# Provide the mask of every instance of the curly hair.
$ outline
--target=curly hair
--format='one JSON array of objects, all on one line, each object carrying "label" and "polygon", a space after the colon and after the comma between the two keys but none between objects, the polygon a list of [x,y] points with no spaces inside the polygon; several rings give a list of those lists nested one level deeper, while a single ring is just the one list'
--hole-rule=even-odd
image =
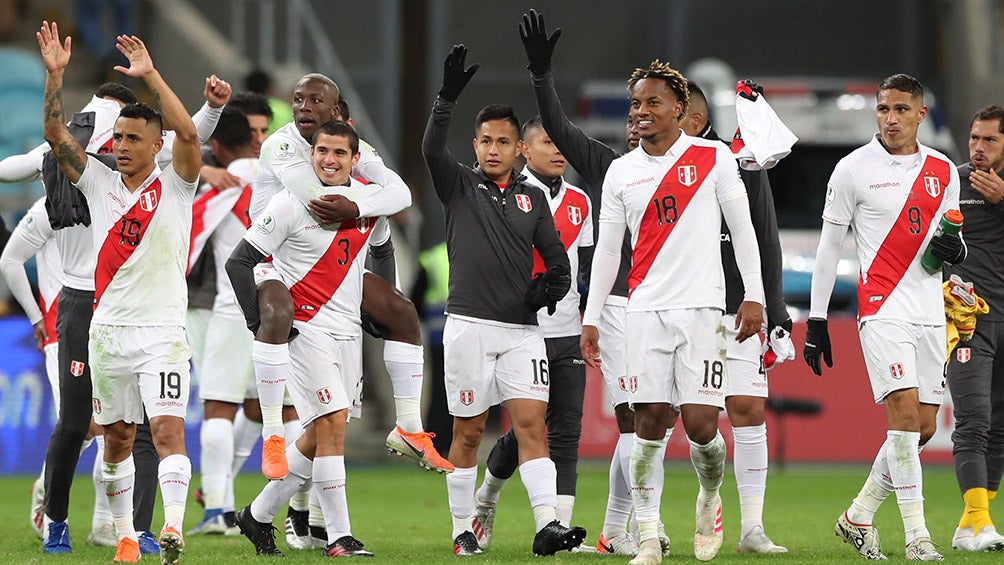
[{"label": "curly hair", "polygon": [[663,80],[671,91],[673,91],[677,98],[683,105],[683,114],[686,114],[689,101],[688,86],[688,81],[678,70],[674,69],[667,63],[663,63],[658,59],[654,59],[647,68],[636,68],[628,80],[628,89],[632,90],[640,80],[648,78],[655,78]]}]

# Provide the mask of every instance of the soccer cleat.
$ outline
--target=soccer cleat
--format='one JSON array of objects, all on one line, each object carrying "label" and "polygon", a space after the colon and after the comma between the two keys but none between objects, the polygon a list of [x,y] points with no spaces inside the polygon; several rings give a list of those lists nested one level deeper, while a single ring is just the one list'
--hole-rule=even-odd
[{"label": "soccer cleat", "polygon": [[905,556],[907,560],[920,561],[943,561],[944,557],[939,553],[930,538],[922,537],[914,540],[907,544]]},{"label": "soccer cleat", "polygon": [[257,555],[273,556],[282,557],[283,553],[275,547],[275,536],[276,528],[270,523],[264,523],[256,521],[251,514],[249,506],[246,506],[236,514],[236,523],[242,533],[252,542],[255,547]]},{"label": "soccer cleat", "polygon": [[639,547],[630,533],[624,532],[624,533],[607,538],[604,534],[600,534],[596,547],[596,552],[600,554],[609,555],[634,556],[638,553]]},{"label": "soccer cleat", "polygon": [[86,542],[91,545],[105,547],[116,547],[118,542],[118,538],[116,534],[114,525],[111,523],[107,523],[93,527],[88,536]]},{"label": "soccer cleat", "polygon": [[957,528],[952,543],[953,549],[972,552],[986,552],[1004,551],[1004,537],[997,533],[993,525],[989,525],[982,528],[979,535],[974,535],[974,529],[971,525],[965,528]]},{"label": "soccer cleat", "polygon": [[185,544],[181,533],[176,530],[172,527],[165,527],[161,532],[159,538],[159,545],[161,549],[161,557],[163,565],[177,565],[184,550]]},{"label": "soccer cleat", "polygon": [[58,553],[71,553],[72,549],[70,543],[69,531],[67,521],[57,522],[53,521],[48,524],[48,530],[46,538],[43,540],[42,551],[45,553],[57,554]]},{"label": "soccer cleat", "polygon": [[493,503],[485,503],[476,498],[476,508],[471,524],[473,533],[481,549],[485,550],[489,548],[492,542],[493,528],[496,510],[496,505]]},{"label": "soccer cleat", "polygon": [[871,525],[858,525],[849,521],[845,512],[840,515],[835,526],[835,535],[842,538],[845,543],[849,543],[858,551],[862,558],[870,560],[886,560],[887,558],[881,551],[878,531]]},{"label": "soccer cleat", "polygon": [[325,547],[325,556],[334,558],[343,557],[374,557],[374,554],[364,549],[364,545],[354,537],[350,535],[342,537]]},{"label": "soccer cleat", "polygon": [[227,527],[226,531],[224,532],[224,536],[235,536],[240,535],[240,531],[236,524],[236,512],[232,510],[228,511],[224,511],[224,520]]},{"label": "soccer cleat", "polygon": [[664,525],[661,519],[658,523],[658,537],[660,544],[663,557],[668,557],[670,554],[670,540],[667,534],[666,534]]},{"label": "soccer cleat", "polygon": [[637,554],[633,559],[629,561],[629,565],[655,565],[661,563],[663,556],[661,544],[657,538],[641,541],[639,546],[639,550]]},{"label": "soccer cleat", "polygon": [[553,555],[559,551],[569,551],[580,545],[586,536],[586,529],[577,526],[569,528],[565,527],[557,520],[553,520],[536,533],[532,548],[534,555]]},{"label": "soccer cleat", "polygon": [[271,480],[280,480],[286,477],[288,473],[288,464],[285,453],[286,447],[286,442],[285,438],[277,435],[271,435],[263,441],[261,469],[264,476]]},{"label": "soccer cleat", "polygon": [[149,531],[139,532],[138,538],[138,542],[141,554],[160,554],[160,546],[156,537]]},{"label": "soccer cleat", "polygon": [[743,536],[738,545],[738,552],[742,552],[767,554],[788,553],[785,547],[776,545],[766,535],[763,530],[762,526],[756,526]]},{"label": "soccer cleat", "polygon": [[204,493],[201,486],[195,490],[193,495],[194,499],[199,506],[205,508],[205,504]]},{"label": "soccer cleat", "polygon": [[479,546],[479,542],[472,531],[464,531],[455,538],[453,550],[454,554],[458,556],[466,556],[475,555],[483,553],[483,549]]},{"label": "soccer cleat", "polygon": [[703,504],[698,500],[696,508],[696,528],[694,542],[694,556],[701,561],[709,561],[717,555],[723,543],[722,504],[720,496],[716,496],[709,504]]},{"label": "soccer cleat", "polygon": [[33,482],[32,489],[31,499],[32,501],[30,518],[32,528],[39,540],[44,539],[43,531],[44,519],[44,480],[40,477]]},{"label": "soccer cleat", "polygon": [[440,455],[431,441],[436,434],[424,431],[413,433],[406,432],[396,425],[386,438],[386,445],[389,452],[401,456],[406,456],[419,462],[420,467],[441,473],[452,473],[455,469],[454,465]]},{"label": "soccer cleat", "polygon": [[224,535],[228,529],[223,513],[222,509],[212,509],[205,512],[203,520],[196,526],[189,531],[187,535]]},{"label": "soccer cleat", "polygon": [[310,540],[312,549],[325,549],[328,543],[327,539],[328,539],[326,528],[322,526],[309,526]]},{"label": "soccer cleat", "polygon": [[138,541],[132,539],[127,537],[123,537],[115,544],[116,550],[113,562],[130,563],[137,563],[141,556],[140,548]]},{"label": "soccer cleat", "polygon": [[287,545],[290,549],[303,550],[314,549],[314,545],[311,539],[308,523],[308,512],[295,510],[291,506],[284,521],[285,538]]}]

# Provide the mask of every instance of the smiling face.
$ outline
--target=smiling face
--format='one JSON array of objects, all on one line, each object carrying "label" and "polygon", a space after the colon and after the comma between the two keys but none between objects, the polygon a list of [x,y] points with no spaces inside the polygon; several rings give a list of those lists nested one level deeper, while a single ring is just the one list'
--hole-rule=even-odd
[{"label": "smiling face", "polygon": [[907,92],[892,88],[884,90],[880,90],[877,95],[876,116],[882,142],[891,155],[909,155],[917,152],[917,133],[920,123],[925,119],[927,112],[927,107],[923,105],[923,100],[921,96],[915,96]]},{"label": "smiling face", "polygon": [[519,136],[517,129],[510,121],[503,119],[484,121],[477,129],[476,137],[473,141],[473,145],[480,167],[491,180],[504,183],[508,180],[517,157]]},{"label": "smiling face", "polygon": [[662,78],[643,78],[636,83],[631,91],[631,102],[630,117],[636,125],[641,140],[647,145],[669,148],[679,135],[680,127],[680,119],[684,110],[684,104]]},{"label": "smiling face", "polygon": [[301,135],[307,140],[311,140],[319,127],[336,118],[338,114],[337,106],[339,95],[337,88],[326,82],[319,79],[307,77],[302,80],[295,86],[292,105],[294,122]]},{"label": "smiling face", "polygon": [[163,141],[160,129],[155,125],[142,118],[119,117],[116,121],[113,129],[112,144],[112,152],[115,157],[118,169],[126,178],[143,173],[149,174],[147,170],[152,169],[156,155],[163,145]]},{"label": "smiling face", "polygon": [[552,179],[562,176],[567,168],[567,162],[544,129],[539,125],[525,129],[524,139],[519,142],[520,151],[526,160],[529,168],[539,174]]},{"label": "smiling face", "polygon": [[320,133],[314,143],[311,152],[313,168],[318,177],[324,185],[335,186],[348,184],[353,166],[359,162],[359,152],[353,153],[349,139],[345,136]]}]

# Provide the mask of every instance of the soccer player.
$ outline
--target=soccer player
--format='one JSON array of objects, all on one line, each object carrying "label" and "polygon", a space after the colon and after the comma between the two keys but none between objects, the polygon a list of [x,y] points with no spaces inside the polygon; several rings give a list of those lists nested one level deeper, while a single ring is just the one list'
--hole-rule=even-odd
[{"label": "soccer player", "polygon": [[[272,115],[267,99],[261,95],[249,92],[242,92],[232,96],[226,105],[244,113],[251,127],[251,144],[255,160],[259,157],[262,144],[267,137]],[[241,179],[235,177],[227,172],[226,167],[221,165],[213,156],[211,149],[203,149],[203,166],[200,172],[200,181],[218,189],[224,189],[241,184]]]},{"label": "soccer player", "polygon": [[722,542],[720,487],[724,471],[725,443],[717,428],[718,412],[724,407],[725,379],[724,279],[719,241],[723,215],[732,235],[746,296],[737,310],[735,326],[739,342],[757,334],[762,323],[763,295],[758,251],[745,190],[730,151],[723,144],[685,136],[679,128],[687,106],[687,80],[667,64],[655,60],[646,69],[636,69],[629,82],[632,118],[638,123],[641,147],[614,161],[606,174],[598,240],[592,267],[592,285],[583,320],[582,353],[587,362],[597,367],[601,360],[596,325],[615,278],[625,228],[632,234],[633,264],[627,281],[631,290],[626,317],[627,386],[635,413],[636,438],[631,457],[632,496],[640,532],[640,550],[632,564],[661,563],[663,553],[658,533],[665,433],[674,406],[678,406],[691,447],[691,455],[700,483],[696,512],[695,557],[706,561],[716,556]]},{"label": "soccer player", "polygon": [[118,173],[87,154],[66,128],[62,105],[62,78],[70,59],[70,37],[60,42],[57,25],[44,22],[37,37],[47,72],[44,133],[65,176],[86,195],[91,214],[93,242],[99,251],[96,270],[94,315],[89,332],[89,357],[92,368],[94,420],[105,427],[106,446],[103,474],[118,537],[116,560],[137,561],[140,553],[132,515],[135,468],[131,453],[137,422],[143,422],[144,410],[150,417],[153,438],[161,458],[158,474],[164,504],[165,524],[159,538],[164,563],[176,564],[185,546],[181,533],[191,467],[184,445],[184,418],[187,407],[190,351],[185,339],[184,322],[187,295],[184,280],[192,202],[200,164],[197,129],[182,104],[157,71],[143,42],[136,37],[119,36],[117,47],[129,60],[129,67],[115,66],[116,70],[143,81],[161,102],[166,117],[175,128],[172,166],[161,172],[154,159],[162,144],[160,114],[141,103],[125,107],[114,125],[113,147]]},{"label": "soccer player", "polygon": [[975,291],[990,305],[990,312],[979,317],[972,340],[958,344],[949,359],[946,376],[954,407],[955,427],[952,437],[955,469],[965,508],[952,542],[952,548],[970,551],[1004,550],[1004,537],[997,532],[989,514],[989,499],[998,492],[1004,467],[1004,367],[998,360],[1004,353],[1000,346],[1004,329],[1004,267],[1001,263],[998,247],[1004,239],[1004,219],[1000,212],[1004,195],[1004,107],[991,105],[979,110],[972,119],[969,140],[969,161],[958,168],[960,183],[959,204],[964,217],[968,256],[962,265],[952,265],[947,271],[975,284]]},{"label": "soccer player", "polygon": [[[538,311],[537,320],[547,351],[546,366],[550,389],[545,420],[547,428],[549,454],[556,468],[557,506],[557,520],[566,527],[570,524],[575,500],[579,439],[581,434],[582,406],[585,389],[585,365],[578,346],[581,332],[580,296],[577,284],[571,284],[567,294],[552,309]],[[572,274],[587,269],[591,261],[593,241],[592,203],[584,191],[566,182],[563,175],[567,166],[567,161],[544,130],[539,117],[533,117],[524,124],[519,148],[526,161],[526,166],[522,172],[525,182],[540,189],[547,199],[554,223],[567,254]],[[496,506],[501,489],[518,467],[518,442],[511,427],[498,441],[489,454],[483,483],[476,495],[476,509],[474,519],[474,531],[483,550],[490,546]],[[535,253],[534,276],[544,274],[544,264]]]},{"label": "soccer player", "polygon": [[[422,150],[446,216],[446,235],[450,265],[450,283],[444,341],[448,404],[455,421],[449,459],[457,468],[447,479],[455,555],[469,555],[482,553],[472,528],[477,474],[477,450],[483,436],[489,407],[502,403],[511,418],[518,445],[519,471],[533,510],[535,522],[534,555],[549,555],[579,546],[587,533],[582,527],[564,527],[557,519],[556,468],[547,450],[545,417],[550,390],[545,345],[537,327],[536,311],[565,297],[570,285],[569,260],[555,229],[547,196],[513,169],[519,140],[519,123],[509,106],[489,105],[477,114],[473,144],[479,165],[473,170],[459,163],[445,144],[456,100],[479,66],[464,67],[467,48],[456,44],[445,60],[443,81],[423,137]],[[540,255],[546,272],[531,282],[535,251]]]},{"label": "soccer player", "polygon": [[[764,532],[762,517],[768,465],[768,447],[764,416],[768,391],[767,375],[760,340],[750,339],[740,343],[735,338],[734,322],[737,309],[742,300],[743,288],[730,232],[724,225],[721,240],[726,286],[726,370],[728,374],[725,404],[732,427],[734,443],[734,469],[740,498],[741,526],[739,551],[757,553],[786,553],[787,549],[774,543]],[[792,325],[782,294],[782,260],[772,193],[766,171],[752,171],[740,168],[739,172],[747,191],[752,221],[759,246],[770,340],[777,336],[791,350],[790,332]],[[683,131],[690,136],[720,141],[709,118],[706,97],[697,84],[688,81],[689,99],[687,113],[681,123]],[[781,362],[787,359],[778,357]]]},{"label": "soccer player", "polygon": [[876,117],[879,131],[869,143],[840,160],[828,182],[821,235],[812,277],[810,311],[803,355],[815,374],[822,375],[821,358],[832,367],[832,357],[826,319],[828,305],[836,275],[842,241],[849,226],[853,228],[861,269],[858,291],[859,334],[875,402],[884,406],[887,419],[887,434],[865,483],[851,505],[837,520],[835,532],[867,559],[885,559],[872,520],[881,502],[895,490],[905,530],[906,555],[909,560],[941,560],[924,521],[922,468],[918,450],[935,434],[937,412],[944,394],[943,364],[946,350],[945,317],[940,273],[927,273],[920,261],[929,244],[937,258],[955,264],[966,258],[966,247],[961,237],[945,233],[933,238],[944,212],[959,207],[959,173],[948,157],[917,142],[917,129],[927,114],[921,83],[911,76],[897,73],[884,79],[876,90]]},{"label": "soccer player", "polygon": [[[276,513],[302,485],[312,481],[324,514],[328,540],[324,553],[330,557],[373,557],[351,533],[345,486],[344,441],[348,419],[360,414],[362,377],[360,304],[362,300],[363,266],[368,246],[385,242],[391,236],[386,218],[360,218],[333,226],[321,224],[289,191],[274,194],[263,214],[248,231],[227,262],[227,269],[249,328],[258,324],[259,313],[253,271],[261,260],[271,253],[275,269],[289,287],[296,309],[294,324],[299,336],[290,343],[290,389],[305,432],[286,449],[289,472],[284,479],[269,482],[253,502],[238,513],[236,522],[261,555],[283,555],[275,546],[273,520]],[[359,159],[359,140],[353,128],[344,122],[330,121],[316,130],[311,154],[314,172],[328,191],[350,195],[369,189],[349,175]]]}]

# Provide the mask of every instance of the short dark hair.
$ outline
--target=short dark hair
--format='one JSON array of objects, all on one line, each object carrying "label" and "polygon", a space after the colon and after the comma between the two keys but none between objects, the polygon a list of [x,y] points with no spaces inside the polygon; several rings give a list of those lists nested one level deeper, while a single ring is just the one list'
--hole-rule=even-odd
[{"label": "short dark hair", "polygon": [[489,121],[503,120],[509,122],[514,128],[518,136],[521,129],[520,122],[511,106],[500,104],[491,104],[481,109],[478,113],[475,120],[475,135],[477,135],[479,129],[482,124]]},{"label": "short dark hair", "polygon": [[678,100],[683,104],[683,114],[686,114],[689,101],[688,94],[687,80],[678,70],[674,69],[667,63],[663,63],[658,59],[654,59],[647,68],[636,68],[629,78],[628,85],[628,89],[632,91],[635,86],[640,80],[648,78],[655,78],[663,80],[671,91],[673,91]]},{"label": "short dark hair", "polygon": [[696,100],[700,100],[707,104],[707,98],[704,92],[696,82],[687,79],[688,98]]},{"label": "short dark hair", "polygon": [[543,129],[542,120],[540,115],[535,115],[523,123],[521,131],[521,137],[525,139],[527,132],[533,129],[538,128]]},{"label": "short dark hair", "polygon": [[123,107],[120,112],[119,117],[141,119],[145,120],[150,125],[155,125],[158,130],[163,131],[163,121],[160,113],[153,108],[143,103],[130,103]]},{"label": "short dark hair", "polygon": [[899,73],[890,76],[884,79],[879,85],[876,91],[876,97],[881,91],[893,89],[908,93],[914,98],[918,98],[923,99],[924,92],[921,84],[917,79],[910,75]]},{"label": "short dark hair", "polygon": [[321,126],[315,133],[312,140],[312,145],[318,141],[320,135],[328,135],[347,138],[353,155],[359,153],[359,137],[354,127],[346,122],[336,120],[332,120]]},{"label": "short dark hair", "polygon": [[136,103],[138,99],[133,91],[129,88],[119,83],[111,82],[106,82],[99,86],[95,93],[98,98],[104,98],[109,97],[117,100],[125,104],[131,104]]},{"label": "short dark hair", "polygon": [[238,93],[233,95],[227,105],[243,112],[246,116],[263,115],[271,121],[273,114],[267,98],[263,95],[249,91]]},{"label": "short dark hair", "polygon": [[344,121],[348,121],[350,118],[350,113],[349,106],[345,98],[340,96],[338,103],[339,114],[339,118]]},{"label": "short dark hair", "polygon": [[271,76],[265,71],[261,69],[254,69],[245,77],[245,88],[250,91],[264,95],[267,95],[272,82]]},{"label": "short dark hair", "polygon": [[986,106],[977,111],[972,120],[970,126],[977,121],[986,121],[999,120],[999,131],[1004,134],[1004,107],[995,104]]},{"label": "short dark hair", "polygon": [[250,145],[252,140],[250,126],[246,115],[239,109],[227,105],[223,109],[216,127],[211,135],[211,139],[215,140],[226,149],[231,150]]}]

